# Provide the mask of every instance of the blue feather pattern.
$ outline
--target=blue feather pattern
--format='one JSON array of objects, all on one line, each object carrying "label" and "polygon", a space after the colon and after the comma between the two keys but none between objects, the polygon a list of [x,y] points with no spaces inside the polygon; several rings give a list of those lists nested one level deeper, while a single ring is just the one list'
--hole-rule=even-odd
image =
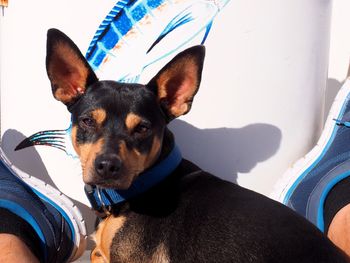
[{"label": "blue feather pattern", "polygon": [[93,69],[97,69],[99,67],[106,55],[110,54],[110,50],[120,41],[127,41],[123,38],[133,26],[137,25],[138,22],[148,14],[152,14],[152,9],[156,8],[162,4],[163,0],[147,0],[135,1],[129,0],[131,1],[118,1],[103,21],[96,32],[92,40],[86,53],[86,57]]},{"label": "blue feather pattern", "polygon": [[[192,44],[203,44],[207,37],[211,28],[214,19],[218,12],[226,5],[229,0],[126,0],[117,2],[117,3],[101,24],[91,42],[86,55],[88,61],[92,67],[97,73],[102,72],[105,78],[113,79],[126,82],[137,82],[141,74],[145,68],[166,57],[177,52],[191,43],[195,37],[202,35],[202,38],[197,42]],[[150,54],[157,45],[165,39],[169,40],[162,46],[161,51],[158,50]],[[124,67],[126,61],[133,64],[133,68],[128,65],[128,69]],[[149,24],[154,29],[149,31]],[[180,36],[175,32],[181,32]]]}]

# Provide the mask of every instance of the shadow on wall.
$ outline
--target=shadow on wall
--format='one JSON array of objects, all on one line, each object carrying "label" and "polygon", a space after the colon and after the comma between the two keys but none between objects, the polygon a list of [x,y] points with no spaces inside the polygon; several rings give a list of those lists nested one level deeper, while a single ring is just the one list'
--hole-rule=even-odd
[{"label": "shadow on wall", "polygon": [[174,132],[176,140],[184,156],[198,165],[203,169],[231,182],[237,182],[237,177],[238,173],[247,173],[253,169],[258,163],[266,160],[273,156],[279,148],[282,136],[281,131],[273,125],[260,123],[248,125],[241,128],[225,128],[199,129],[182,120],[174,120],[168,127]]},{"label": "shadow on wall", "polygon": [[326,121],[331,107],[334,100],[338,92],[344,83],[346,81],[339,82],[338,80],[330,78],[330,79],[327,80],[325,95],[325,101],[324,116],[324,120]]},{"label": "shadow on wall", "polygon": [[[22,171],[43,181],[56,188],[57,190],[57,187],[52,180],[49,175],[41,158],[39,154],[34,147],[30,147],[20,151],[13,151],[19,142],[26,138],[23,134],[16,130],[10,129],[4,132],[2,139],[1,146],[10,162]],[[81,212],[85,220],[88,234],[94,233],[94,229],[96,217],[89,207],[83,204],[78,201],[73,199],[73,202],[78,208]],[[88,238],[88,249],[94,247],[93,242]]]}]

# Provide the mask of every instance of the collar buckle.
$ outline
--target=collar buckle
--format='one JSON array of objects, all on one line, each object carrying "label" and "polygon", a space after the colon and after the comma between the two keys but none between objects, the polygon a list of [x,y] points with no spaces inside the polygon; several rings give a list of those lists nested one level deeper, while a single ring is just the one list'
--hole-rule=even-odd
[{"label": "collar buckle", "polygon": [[94,186],[85,184],[84,189],[86,195],[89,201],[92,208],[96,213],[99,217],[105,217],[105,216],[110,214],[111,208],[111,206],[104,204],[104,203],[101,196],[100,190],[97,186],[93,185]]}]

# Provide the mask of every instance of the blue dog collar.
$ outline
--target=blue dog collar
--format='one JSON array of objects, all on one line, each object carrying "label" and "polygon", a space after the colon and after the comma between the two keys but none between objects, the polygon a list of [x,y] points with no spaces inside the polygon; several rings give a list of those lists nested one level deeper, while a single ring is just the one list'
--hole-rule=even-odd
[{"label": "blue dog collar", "polygon": [[182,159],[181,153],[178,147],[175,145],[174,147],[167,157],[161,162],[155,166],[148,170],[140,174],[130,187],[126,190],[119,190],[111,188],[100,188],[97,186],[85,185],[84,189],[86,194],[93,209],[99,212],[108,212],[111,206],[122,202],[143,193],[154,186],[160,182],[173,172],[180,163]]}]

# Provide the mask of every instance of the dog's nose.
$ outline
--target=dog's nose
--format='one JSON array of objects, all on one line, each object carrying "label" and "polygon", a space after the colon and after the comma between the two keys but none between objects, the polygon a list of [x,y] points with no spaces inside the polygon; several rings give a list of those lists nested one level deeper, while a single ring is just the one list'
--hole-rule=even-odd
[{"label": "dog's nose", "polygon": [[98,156],[95,161],[95,169],[98,175],[102,177],[112,177],[116,176],[121,167],[121,161],[118,155],[112,154],[105,154]]}]

